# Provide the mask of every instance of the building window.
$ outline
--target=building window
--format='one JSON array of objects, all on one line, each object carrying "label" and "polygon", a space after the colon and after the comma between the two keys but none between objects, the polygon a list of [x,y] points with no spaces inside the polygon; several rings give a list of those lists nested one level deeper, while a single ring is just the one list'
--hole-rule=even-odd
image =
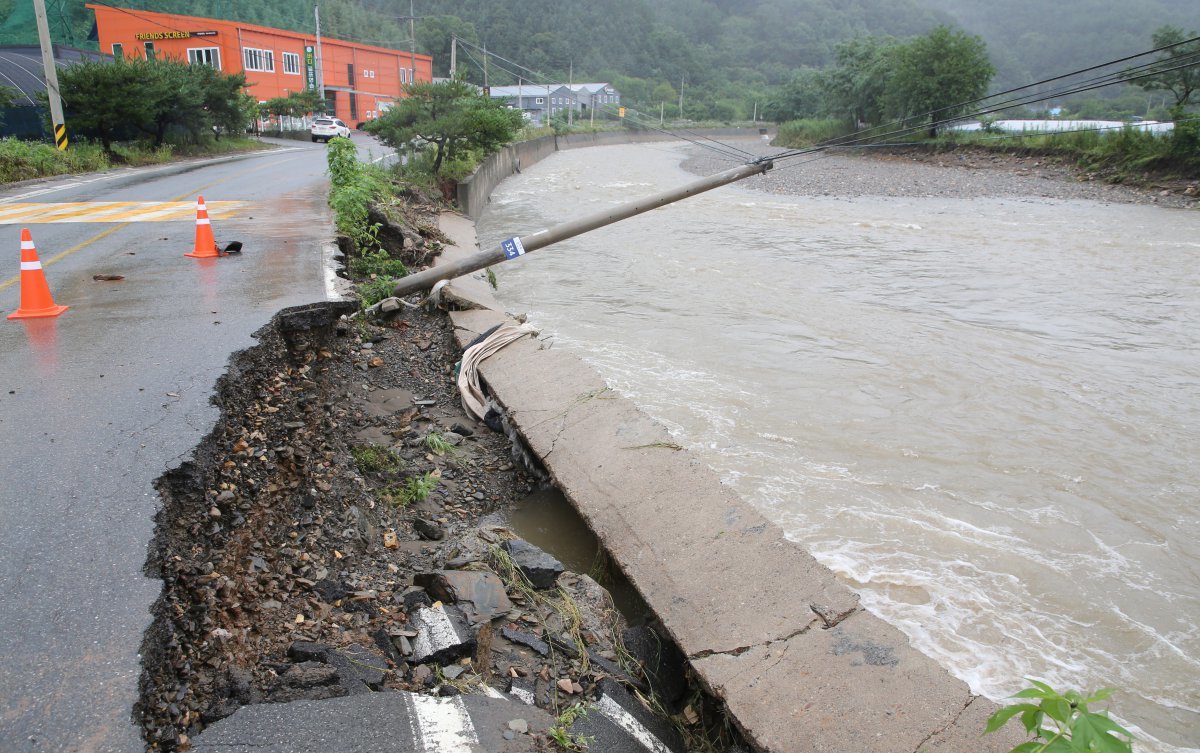
[{"label": "building window", "polygon": [[155,50],[153,42],[144,42],[144,48],[145,58],[148,60],[155,60]]},{"label": "building window", "polygon": [[301,71],[300,66],[300,55],[295,53],[283,52],[282,54],[283,72],[286,74],[292,74],[299,75]]},{"label": "building window", "polygon": [[535,99],[535,104],[544,104],[544,99],[540,97],[536,98]]},{"label": "building window", "polygon": [[188,62],[191,64],[204,64],[218,70],[220,69],[220,61],[219,48],[189,48],[187,51]]},{"label": "building window", "polygon": [[244,66],[245,70],[254,71],[273,72],[275,70],[274,65],[273,51],[254,48],[243,48],[244,60]]},{"label": "building window", "polygon": [[119,43],[114,43],[112,46],[112,53],[114,58],[119,59],[123,58],[123,44]]}]

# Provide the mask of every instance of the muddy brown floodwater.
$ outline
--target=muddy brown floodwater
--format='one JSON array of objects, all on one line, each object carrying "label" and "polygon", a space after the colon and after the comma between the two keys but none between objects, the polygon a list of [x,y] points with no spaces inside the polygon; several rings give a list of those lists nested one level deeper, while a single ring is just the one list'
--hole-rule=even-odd
[{"label": "muddy brown floodwater", "polygon": [[[1153,204],[1195,204],[1177,191],[1169,196],[1072,182],[1030,163],[1000,170],[833,157],[809,164],[780,164],[773,174],[687,200],[495,267],[502,303],[590,362],[753,503],[861,594],[865,606],[905,631],[914,644],[986,696],[1001,700],[1035,676],[1059,687],[1116,687],[1115,714],[1138,729],[1146,751],[1195,750],[1200,734],[1200,525],[1194,505],[1200,489],[1200,351],[1200,212]],[[499,185],[479,226],[481,247],[692,180],[681,162],[700,170],[717,164],[690,146],[657,144],[562,151]]]}]

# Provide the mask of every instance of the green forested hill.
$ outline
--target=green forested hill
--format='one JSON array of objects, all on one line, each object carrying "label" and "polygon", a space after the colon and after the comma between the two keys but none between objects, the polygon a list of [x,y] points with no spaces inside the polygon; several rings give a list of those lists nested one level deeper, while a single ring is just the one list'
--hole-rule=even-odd
[{"label": "green forested hill", "polygon": [[[564,78],[573,70],[576,80],[615,80],[635,102],[671,101],[682,84],[698,116],[727,114],[764,99],[770,87],[786,82],[799,67],[828,65],[836,42],[861,35],[915,36],[946,23],[983,37],[998,71],[994,86],[1002,89],[1147,49],[1152,31],[1165,23],[1200,30],[1200,3],[1195,0],[1076,0],[1055,3],[1044,0],[413,0],[418,21],[416,49],[434,55],[436,71],[445,74],[450,30],[504,57],[552,77]],[[326,35],[408,49],[407,0],[321,0],[322,30]],[[239,19],[265,25],[312,31],[312,0],[126,0],[120,7]],[[57,41],[86,46],[92,18],[83,0],[47,0]],[[0,44],[36,42],[30,0],[0,0]],[[488,68],[490,83],[511,83],[505,63],[494,61]],[[481,83],[477,52],[460,54],[460,65]]]}]

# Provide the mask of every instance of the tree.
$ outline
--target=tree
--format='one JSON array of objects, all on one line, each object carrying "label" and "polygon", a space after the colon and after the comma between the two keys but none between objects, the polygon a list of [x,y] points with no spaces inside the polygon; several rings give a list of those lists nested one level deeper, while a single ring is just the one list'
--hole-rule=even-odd
[{"label": "tree", "polygon": [[1175,108],[1181,109],[1187,105],[1193,93],[1200,90],[1200,68],[1197,64],[1197,59],[1200,55],[1200,39],[1183,44],[1185,40],[1197,37],[1196,32],[1185,33],[1182,29],[1169,25],[1165,25],[1156,30],[1152,36],[1153,48],[1171,47],[1160,52],[1154,69],[1160,71],[1151,77],[1136,81],[1137,85],[1147,90],[1167,90],[1175,97]]},{"label": "tree", "polygon": [[12,106],[15,100],[14,95],[14,91],[8,87],[0,86],[0,125],[3,125],[4,119],[2,110]]},{"label": "tree", "polygon": [[151,136],[155,147],[162,145],[171,127],[183,128],[196,141],[216,127],[236,131],[246,124],[249,113],[247,98],[242,92],[245,76],[224,74],[206,65],[192,65],[176,60],[148,60],[138,57],[115,60],[111,62],[83,61],[59,72],[59,84],[73,129],[82,135],[95,137],[111,156],[113,142],[131,137],[138,132]]},{"label": "tree", "polygon": [[897,42],[889,37],[859,37],[838,44],[836,48],[836,64],[819,79],[831,114],[848,120],[852,128],[861,128],[865,124],[880,123],[883,117],[883,99],[890,83]]},{"label": "tree", "polygon": [[433,84],[414,84],[406,87],[407,97],[377,119],[367,124],[366,130],[379,138],[387,145],[399,149],[416,140],[422,140],[435,146],[433,173],[438,176],[444,161],[454,161],[470,151],[490,153],[513,140],[524,123],[520,111],[509,109],[480,92],[460,78]]},{"label": "tree", "polygon": [[111,63],[96,61],[83,61],[58,72],[59,86],[73,132],[99,139],[105,152],[112,156],[112,142],[126,138],[151,117],[150,105],[140,94],[144,74],[148,66],[142,58],[116,60]]},{"label": "tree", "polygon": [[935,136],[939,123],[965,112],[966,103],[983,97],[994,73],[983,39],[939,25],[925,36],[917,37],[898,46],[892,57],[894,66],[886,102],[889,116],[902,120],[915,118],[929,123],[931,136]]},{"label": "tree", "polygon": [[783,122],[795,119],[817,117],[825,110],[822,72],[811,68],[803,68],[795,73],[788,82],[774,91],[760,113],[764,118],[776,122]]},{"label": "tree", "polygon": [[315,90],[307,90],[290,92],[287,97],[276,97],[268,100],[261,105],[261,111],[278,118],[286,116],[291,117],[300,117],[323,110],[326,104]]}]

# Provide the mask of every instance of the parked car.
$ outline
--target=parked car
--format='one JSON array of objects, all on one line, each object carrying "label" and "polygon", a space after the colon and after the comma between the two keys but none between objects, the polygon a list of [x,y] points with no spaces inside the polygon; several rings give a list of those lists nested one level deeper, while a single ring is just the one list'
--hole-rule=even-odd
[{"label": "parked car", "polygon": [[344,122],[339,119],[330,117],[317,117],[313,122],[311,129],[311,137],[313,142],[322,141],[328,142],[331,138],[338,137],[350,137],[350,129]]}]

